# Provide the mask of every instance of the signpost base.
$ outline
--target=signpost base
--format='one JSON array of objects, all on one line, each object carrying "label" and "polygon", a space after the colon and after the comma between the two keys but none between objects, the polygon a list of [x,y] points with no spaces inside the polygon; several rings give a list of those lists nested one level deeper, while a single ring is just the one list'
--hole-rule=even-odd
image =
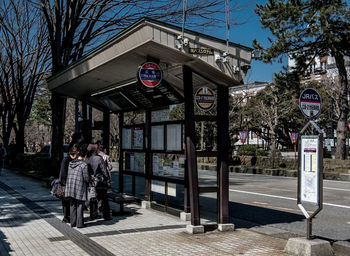
[{"label": "signpost base", "polygon": [[319,239],[309,240],[306,238],[290,238],[287,243],[284,250],[286,252],[294,255],[307,256],[311,256],[315,255],[320,256],[330,256],[334,255],[333,252],[332,248],[329,242],[324,240]]}]

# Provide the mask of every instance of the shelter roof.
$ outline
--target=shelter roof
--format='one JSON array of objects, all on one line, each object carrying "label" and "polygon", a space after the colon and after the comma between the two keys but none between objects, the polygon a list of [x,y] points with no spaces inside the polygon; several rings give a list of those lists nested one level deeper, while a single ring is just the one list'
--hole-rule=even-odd
[{"label": "shelter roof", "polygon": [[[238,44],[230,43],[227,46],[226,41],[204,34],[189,30],[184,30],[184,36],[182,41],[182,28],[148,18],[143,18],[101,45],[94,49],[59,73],[49,78],[48,83],[49,89],[60,94],[86,101],[97,108],[108,108],[113,112],[126,111],[147,108],[152,108],[183,102],[183,96],[182,65],[188,65],[195,73],[193,81],[195,86],[210,86],[210,84],[219,84],[225,86],[232,86],[241,84],[250,65],[252,49]],[[145,62],[151,60],[157,62],[163,71],[163,83],[155,89],[141,86],[137,78],[137,69]]]}]

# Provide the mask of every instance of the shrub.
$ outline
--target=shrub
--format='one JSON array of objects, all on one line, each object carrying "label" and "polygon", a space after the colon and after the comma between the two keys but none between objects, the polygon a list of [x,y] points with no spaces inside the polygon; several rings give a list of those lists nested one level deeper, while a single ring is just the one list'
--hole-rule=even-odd
[{"label": "shrub", "polygon": [[29,172],[33,173],[33,172],[37,175],[41,177],[49,177],[57,175],[54,169],[50,167],[50,159],[47,157],[41,157],[36,155],[22,154],[18,154],[15,159],[13,166],[15,168],[25,172]]},{"label": "shrub", "polygon": [[[245,145],[244,148],[244,152],[245,156],[266,156],[268,155],[268,151],[262,150],[264,149],[259,149],[257,146],[253,145]],[[241,145],[238,149],[237,154],[238,155],[242,156],[242,147]]]}]

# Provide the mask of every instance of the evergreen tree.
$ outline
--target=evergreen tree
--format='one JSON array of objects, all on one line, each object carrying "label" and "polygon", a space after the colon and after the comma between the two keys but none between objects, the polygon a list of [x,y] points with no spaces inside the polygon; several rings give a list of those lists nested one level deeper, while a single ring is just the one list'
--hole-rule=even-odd
[{"label": "evergreen tree", "polygon": [[269,29],[274,38],[269,38],[271,45],[265,49],[255,39],[254,46],[264,50],[263,61],[268,62],[287,54],[296,62],[295,70],[301,74],[306,70],[316,56],[330,56],[334,57],[339,76],[339,97],[338,101],[339,109],[339,114],[337,122],[337,141],[336,158],[341,159],[346,159],[345,143],[347,127],[346,124],[349,111],[348,100],[348,82],[347,71],[345,67],[345,57],[349,55],[350,49],[349,45],[350,39],[350,11],[347,1],[335,0],[337,1],[322,0],[318,1],[308,0],[304,1],[296,0],[269,0],[263,5],[257,5],[256,13],[260,16],[260,21],[263,27]]}]

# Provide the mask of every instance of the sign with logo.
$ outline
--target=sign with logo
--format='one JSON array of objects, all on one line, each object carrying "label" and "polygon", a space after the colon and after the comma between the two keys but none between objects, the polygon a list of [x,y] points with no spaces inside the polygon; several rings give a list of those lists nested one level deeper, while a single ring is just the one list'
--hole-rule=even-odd
[{"label": "sign with logo", "polygon": [[211,89],[207,87],[202,87],[198,89],[195,94],[195,100],[197,107],[201,109],[203,111],[208,111],[212,109],[214,105],[216,96],[214,91]]},{"label": "sign with logo", "polygon": [[153,88],[157,86],[161,83],[162,79],[162,71],[160,67],[155,63],[151,62],[146,62],[139,68],[138,73],[138,78],[141,83],[145,86],[148,87]]},{"label": "sign with logo", "polygon": [[239,136],[242,143],[245,143],[247,136],[248,132],[246,131],[239,131]]},{"label": "sign with logo", "polygon": [[191,54],[206,55],[214,55],[214,51],[213,49],[205,48],[189,48],[189,53]]},{"label": "sign with logo", "polygon": [[298,137],[298,133],[294,132],[290,132],[290,135],[292,143],[295,144],[297,141]]},{"label": "sign with logo", "polygon": [[303,91],[300,96],[299,101],[299,105],[302,113],[308,118],[313,118],[320,114],[321,110],[322,103],[320,95],[318,94],[316,90],[309,88]]}]

